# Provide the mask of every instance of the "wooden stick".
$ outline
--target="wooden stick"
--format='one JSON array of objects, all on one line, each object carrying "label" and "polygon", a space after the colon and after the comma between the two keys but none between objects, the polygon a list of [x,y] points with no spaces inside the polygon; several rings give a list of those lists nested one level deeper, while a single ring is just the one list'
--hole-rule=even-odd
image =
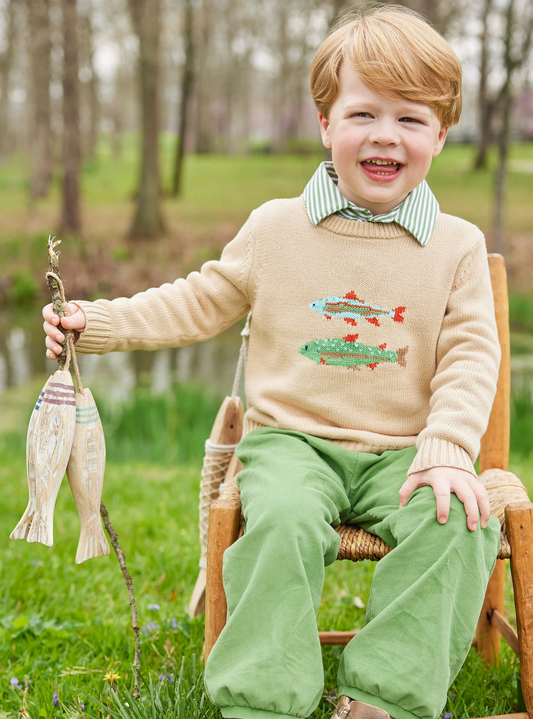
[{"label": "wooden stick", "polygon": [[500,715],[496,715],[488,717],[478,718],[481,719],[529,719],[529,715],[526,713],[510,713],[512,714]]},{"label": "wooden stick", "polygon": [[357,633],[357,631],[323,631],[319,632],[320,645],[344,645],[348,643]]},{"label": "wooden stick", "polygon": [[526,708],[530,716],[533,716],[533,504],[528,501],[513,503],[507,506],[505,514],[508,537],[511,545],[511,569],[513,582],[518,634],[518,641],[520,660],[521,686]]},{"label": "wooden stick", "polygon": [[227,604],[222,578],[223,553],[236,541],[239,533],[241,516],[241,507],[238,489],[234,486],[227,489],[223,496],[211,505],[209,525],[209,538],[207,562],[207,576],[205,616],[205,635],[204,656],[206,661],[226,622]]},{"label": "wooden stick", "polygon": [[497,254],[490,254],[488,258],[495,306],[495,312],[498,335],[502,356],[499,371],[496,397],[493,404],[486,433],[482,438],[479,465],[480,474],[487,469],[497,468],[508,471],[510,433],[510,340],[507,278],[504,258]]},{"label": "wooden stick", "polygon": [[[486,433],[482,438],[479,465],[480,474],[488,469],[497,468],[508,471],[510,432],[510,340],[507,277],[504,258],[498,254],[489,254],[488,258],[495,308],[495,315],[502,355],[499,371],[496,397],[493,404]],[[489,613],[494,609],[503,615],[504,607],[505,581],[505,560],[498,560],[488,585],[485,599],[476,630],[476,644],[478,653],[482,655],[486,664],[497,664],[501,637],[495,625],[490,622]]]},{"label": "wooden stick", "polygon": [[478,622],[476,632],[476,647],[478,652],[483,658],[487,665],[492,664],[498,665],[501,637],[497,627],[490,621],[491,613],[495,610],[501,615],[503,615],[504,609],[504,597],[506,562],[505,560],[497,560],[495,568],[489,581],[481,613]]},{"label": "wooden stick", "polygon": [[100,512],[111,543],[114,549],[121,568],[125,583],[128,589],[129,601],[131,609],[135,651],[133,667],[134,673],[134,688],[132,694],[135,699],[140,698],[140,659],[141,651],[138,619],[132,579],[127,567],[125,559],[125,555],[119,544],[118,535],[111,522],[108,511],[103,502],[100,502]]},{"label": "wooden stick", "polygon": [[[241,399],[237,396],[225,398],[216,416],[209,439],[214,445],[235,445],[240,441],[242,434],[244,410]],[[202,567],[199,572],[189,605],[188,613],[191,618],[199,615],[205,611],[206,571]],[[203,480],[202,478],[201,489],[201,496],[206,490],[211,493],[210,502],[214,501],[218,496],[220,483],[211,482],[208,488],[202,486]],[[202,548],[202,553],[204,557],[204,531],[201,524],[200,529]]]},{"label": "wooden stick", "polygon": [[490,623],[499,631],[517,657],[519,658],[519,649],[517,632],[498,610],[492,609],[489,614]]}]

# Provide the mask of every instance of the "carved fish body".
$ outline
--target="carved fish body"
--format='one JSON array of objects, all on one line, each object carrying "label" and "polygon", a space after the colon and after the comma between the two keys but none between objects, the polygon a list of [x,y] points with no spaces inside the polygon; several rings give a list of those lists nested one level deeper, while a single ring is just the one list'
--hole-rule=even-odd
[{"label": "carved fish body", "polygon": [[27,465],[30,500],[25,513],[11,535],[12,538],[26,538],[28,542],[39,542],[49,546],[53,546],[53,516],[56,499],[67,465],[73,440],[75,423],[75,394],[70,372],[58,370],[48,380],[36,404],[30,423],[27,442]]},{"label": "carved fish body", "polygon": [[67,469],[67,476],[80,518],[81,530],[76,559],[78,564],[90,558],[109,554],[110,550],[100,520],[100,504],[103,485],[105,462],[105,441],[101,421],[92,395],[89,389],[85,388],[82,394],[76,392],[76,420],[74,437]]}]

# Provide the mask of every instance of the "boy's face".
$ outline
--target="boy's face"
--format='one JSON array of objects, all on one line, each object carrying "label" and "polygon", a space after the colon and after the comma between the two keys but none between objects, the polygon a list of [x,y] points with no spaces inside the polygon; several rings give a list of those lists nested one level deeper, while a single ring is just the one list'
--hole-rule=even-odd
[{"label": "boy's face", "polygon": [[[402,202],[413,189],[421,183],[429,171],[432,159],[441,152],[449,128],[442,128],[434,110],[430,107],[401,98],[393,99],[381,96],[364,84],[355,70],[346,61],[340,69],[340,94],[330,108],[329,120],[319,113],[319,118],[322,140],[325,147],[332,149],[332,160],[338,176],[338,187],[344,197],[359,206],[370,210],[374,215],[388,212]],[[385,162],[390,164],[379,164],[375,161]]]}]

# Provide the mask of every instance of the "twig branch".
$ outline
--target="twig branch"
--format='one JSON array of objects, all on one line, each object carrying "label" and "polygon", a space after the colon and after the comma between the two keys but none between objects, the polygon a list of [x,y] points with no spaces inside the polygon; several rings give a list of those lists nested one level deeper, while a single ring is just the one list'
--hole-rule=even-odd
[{"label": "twig branch", "polygon": [[[65,308],[61,296],[60,286],[57,278],[60,278],[59,261],[59,252],[55,253],[55,247],[61,243],[61,239],[54,242],[55,238],[49,236],[48,243],[49,272],[46,273],[46,278],[51,295],[54,312],[61,318],[69,314],[68,305]],[[60,343],[63,349],[61,353],[58,357],[59,368],[63,371],[66,361],[66,349],[68,340],[73,334],[71,330],[65,330],[60,323],[59,328],[63,333],[65,337],[64,341]]]},{"label": "twig branch", "polygon": [[111,522],[108,511],[104,503],[100,502],[100,512],[111,543],[113,547],[120,565],[126,586],[127,586],[132,617],[132,622],[134,637],[135,653],[133,666],[134,674],[134,684],[133,697],[137,700],[140,696],[139,684],[140,680],[140,657],[141,651],[138,618],[136,604],[134,595],[132,579],[127,567],[124,553],[119,543],[118,536]]}]

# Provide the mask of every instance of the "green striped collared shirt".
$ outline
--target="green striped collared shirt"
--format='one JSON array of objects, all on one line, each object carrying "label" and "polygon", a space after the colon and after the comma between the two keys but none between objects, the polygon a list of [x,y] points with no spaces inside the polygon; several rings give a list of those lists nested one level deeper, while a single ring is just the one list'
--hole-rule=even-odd
[{"label": "green striped collared shirt", "polygon": [[311,222],[316,225],[330,215],[336,214],[347,219],[386,223],[396,222],[411,233],[423,247],[427,244],[435,226],[439,212],[439,205],[436,199],[425,180],[408,194],[406,199],[399,205],[387,213],[374,216],[370,210],[359,207],[345,198],[341,193],[337,186],[338,177],[332,162],[322,162],[304,189],[304,199],[307,211]]}]

